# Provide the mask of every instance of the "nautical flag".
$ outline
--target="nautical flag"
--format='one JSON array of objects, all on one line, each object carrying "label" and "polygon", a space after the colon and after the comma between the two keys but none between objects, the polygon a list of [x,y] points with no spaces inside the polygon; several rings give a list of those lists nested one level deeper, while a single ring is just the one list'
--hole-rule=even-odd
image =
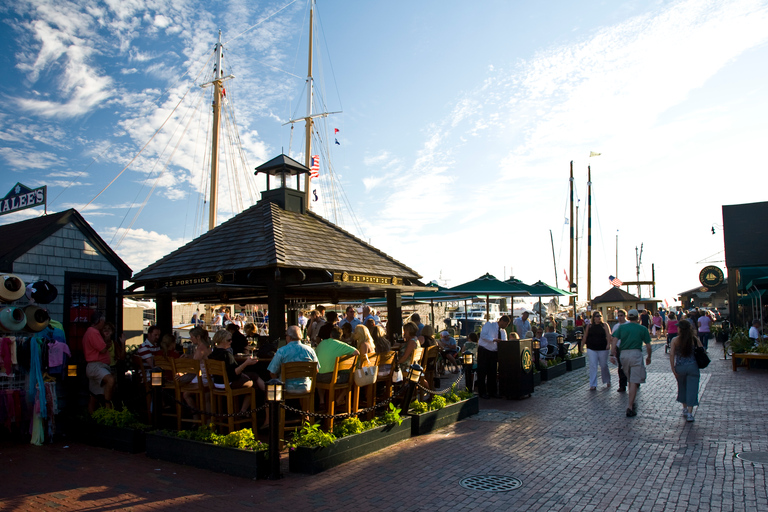
[{"label": "nautical flag", "polygon": [[563,270],[565,277],[565,279],[568,284],[569,288],[570,286],[570,279],[569,281],[567,273],[564,268]]},{"label": "nautical flag", "polygon": [[600,153],[592,152],[592,150],[590,153],[590,157],[600,156],[602,154]]},{"label": "nautical flag", "polygon": [[336,137],[335,142],[335,144],[338,145],[340,145],[340,143]]},{"label": "nautical flag", "polygon": [[665,307],[668,308],[669,308],[669,304],[667,300],[668,299],[664,299]]},{"label": "nautical flag", "polygon": [[614,276],[610,274],[609,279],[610,283],[614,286],[617,287],[619,287],[623,285],[623,282]]},{"label": "nautical flag", "polygon": [[339,133],[339,129],[338,128],[334,128],[334,134],[335,134]]},{"label": "nautical flag", "polygon": [[319,178],[319,155],[311,156],[310,178]]}]

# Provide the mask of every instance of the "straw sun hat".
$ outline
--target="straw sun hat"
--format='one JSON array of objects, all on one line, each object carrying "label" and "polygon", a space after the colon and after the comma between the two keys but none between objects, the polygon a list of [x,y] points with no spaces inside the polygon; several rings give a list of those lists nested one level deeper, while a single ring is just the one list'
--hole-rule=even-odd
[{"label": "straw sun hat", "polygon": [[17,276],[13,274],[0,274],[0,301],[8,303],[13,302],[24,296],[26,289],[23,281]]}]

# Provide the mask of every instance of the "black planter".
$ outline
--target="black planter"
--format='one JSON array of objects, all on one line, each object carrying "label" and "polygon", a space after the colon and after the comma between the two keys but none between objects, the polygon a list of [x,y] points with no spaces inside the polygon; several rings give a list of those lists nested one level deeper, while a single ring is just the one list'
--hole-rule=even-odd
[{"label": "black planter", "polygon": [[584,368],[586,365],[586,356],[578,356],[572,358],[565,361],[566,365],[566,371],[572,371],[575,369]]},{"label": "black planter", "polygon": [[541,372],[540,371],[538,372],[534,372],[533,375],[534,386],[538,386],[540,385],[542,380],[541,376]]},{"label": "black planter", "polygon": [[386,425],[357,434],[341,438],[330,446],[312,448],[300,447],[289,450],[289,471],[296,473],[315,474],[344,463],[388,447],[411,437],[411,417],[406,417],[400,425],[394,424]]},{"label": "black planter", "polygon": [[93,423],[85,423],[78,429],[78,437],[80,441],[90,445],[131,453],[140,453],[145,451],[145,432],[141,430],[111,426],[100,425]]},{"label": "black planter", "polygon": [[546,381],[551,380],[562,375],[566,373],[566,365],[565,361],[560,363],[549,367],[545,369],[541,369],[540,372],[542,381]]},{"label": "black planter", "polygon": [[438,429],[452,424],[479,412],[479,396],[475,395],[474,397],[464,401],[448,405],[442,409],[431,411],[424,413],[411,415],[412,427],[411,435],[415,436],[427,434]]},{"label": "black planter", "polygon": [[212,471],[251,479],[268,477],[269,469],[267,451],[258,452],[227,447],[155,433],[151,433],[146,435],[146,453],[148,457],[191,466]]}]

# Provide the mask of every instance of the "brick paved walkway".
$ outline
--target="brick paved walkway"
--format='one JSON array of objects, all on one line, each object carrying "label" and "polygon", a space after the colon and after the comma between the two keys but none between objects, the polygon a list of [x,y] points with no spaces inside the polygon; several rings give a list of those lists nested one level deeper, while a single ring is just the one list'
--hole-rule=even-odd
[{"label": "brick paved walkway", "polygon": [[[256,508],[307,510],[482,510],[655,511],[660,510],[743,511],[768,510],[765,466],[734,457],[741,451],[768,452],[768,431],[765,418],[768,405],[768,370],[733,371],[716,343],[709,349],[713,362],[702,374],[701,407],[695,411],[696,422],[686,423],[675,400],[676,388],[662,344],[656,344],[648,381],[639,392],[639,412],[636,418],[625,418],[626,396],[616,392],[617,377],[613,368],[613,390],[588,391],[587,369],[578,370],[538,387],[532,398],[523,401],[481,400],[481,414],[431,435],[411,440],[315,476],[290,475],[284,460],[285,479],[276,482],[247,480],[148,459],[143,455],[127,455],[77,444],[43,446],[0,444],[0,510],[181,510],[185,511]],[[459,486],[460,479],[473,475],[499,475],[519,478],[523,484],[518,490],[499,492],[467,490]]]}]

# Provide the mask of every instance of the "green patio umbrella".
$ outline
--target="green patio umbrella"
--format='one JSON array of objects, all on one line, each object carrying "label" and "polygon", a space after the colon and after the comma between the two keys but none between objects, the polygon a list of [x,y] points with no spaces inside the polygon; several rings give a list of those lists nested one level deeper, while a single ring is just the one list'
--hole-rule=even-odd
[{"label": "green patio umbrella", "polygon": [[531,291],[531,296],[539,296],[539,314],[541,314],[541,297],[550,297],[571,296],[576,294],[548,285],[540,280],[529,287]]},{"label": "green patio umbrella", "polygon": [[486,319],[488,319],[489,313],[489,298],[491,295],[498,296],[512,296],[517,295],[530,296],[531,293],[521,288],[520,286],[501,281],[488,273],[476,279],[448,289],[445,293],[449,292],[457,294],[477,295],[486,296]]}]

